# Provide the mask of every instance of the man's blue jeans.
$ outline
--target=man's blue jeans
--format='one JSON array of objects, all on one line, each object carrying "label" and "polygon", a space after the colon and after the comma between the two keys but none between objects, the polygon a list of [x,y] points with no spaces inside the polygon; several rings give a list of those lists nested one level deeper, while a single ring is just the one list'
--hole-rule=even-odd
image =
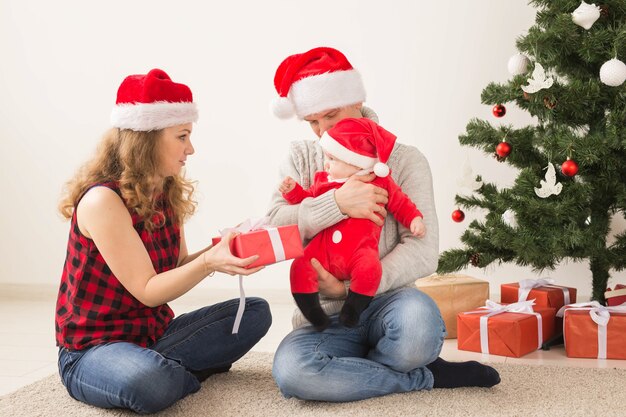
[{"label": "man's blue jeans", "polygon": [[359,324],[353,328],[342,327],[337,321],[337,314],[331,317],[331,326],[322,332],[315,331],[311,325],[292,331],[280,344],[274,358],[273,376],[282,394],[287,398],[294,397],[298,399],[341,402],[359,400],[394,393],[433,388],[433,374],[425,367],[439,356],[446,333],[445,326],[437,306],[430,297],[414,288],[402,288],[375,297],[367,309],[362,313]]},{"label": "man's blue jeans", "polygon": [[181,315],[173,320],[162,337],[152,346],[145,348],[126,342],[108,343],[77,351],[61,348],[59,352],[59,370],[63,383],[72,397],[80,401],[103,408],[127,408],[140,413],[152,413],[163,409],[189,394],[199,390],[200,382],[190,371],[226,367],[242,357],[267,333],[272,321],[268,302],[259,298],[246,298],[246,307],[238,334],[231,334],[239,299],[231,300]]}]

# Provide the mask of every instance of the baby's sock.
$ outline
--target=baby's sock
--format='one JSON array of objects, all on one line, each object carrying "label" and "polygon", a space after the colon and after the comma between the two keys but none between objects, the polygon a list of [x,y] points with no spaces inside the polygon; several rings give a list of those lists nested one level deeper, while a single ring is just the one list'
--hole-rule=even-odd
[{"label": "baby's sock", "polygon": [[475,361],[459,362],[448,362],[438,357],[435,361],[425,366],[432,372],[434,379],[434,388],[482,387],[492,387],[500,382],[500,377],[497,371],[493,368]]}]

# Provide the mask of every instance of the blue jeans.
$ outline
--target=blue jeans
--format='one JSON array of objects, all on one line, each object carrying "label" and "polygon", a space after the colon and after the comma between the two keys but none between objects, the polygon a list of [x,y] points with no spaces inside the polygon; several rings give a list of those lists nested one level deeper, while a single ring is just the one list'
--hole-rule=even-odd
[{"label": "blue jeans", "polygon": [[292,331],[281,343],[275,355],[273,367],[273,376],[282,394],[287,398],[293,397],[304,400],[311,400],[341,402],[359,400],[394,393],[433,388],[433,375],[425,366],[438,358],[446,334],[445,327],[438,308],[430,297],[414,288],[402,288],[375,297],[369,306],[362,314],[358,325],[353,328],[344,327],[337,322],[337,315],[331,316],[331,326],[322,332],[315,331],[311,325]]},{"label": "blue jeans", "polygon": [[59,355],[59,370],[63,383],[72,397],[85,403],[104,408],[127,408],[139,413],[151,413],[164,409],[184,397],[199,390],[200,382],[190,371],[227,367],[248,352],[267,332],[271,324],[271,315],[267,301],[259,298],[246,298],[246,307],[238,334],[231,334],[239,299],[233,300],[206,307],[184,314],[172,320],[163,336],[152,346],[145,348],[126,342],[107,343],[76,351],[60,348]]}]

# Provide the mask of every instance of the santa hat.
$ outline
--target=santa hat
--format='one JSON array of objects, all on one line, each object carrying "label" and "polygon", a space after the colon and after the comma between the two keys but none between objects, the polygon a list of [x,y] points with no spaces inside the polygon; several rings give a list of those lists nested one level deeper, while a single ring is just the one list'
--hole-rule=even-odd
[{"label": "santa hat", "polygon": [[116,104],[112,111],[110,120],[113,127],[138,131],[150,131],[163,129],[175,125],[196,122],[198,118],[197,106],[193,101],[192,93],[188,86],[173,82],[169,76],[161,69],[152,69],[148,74],[132,75],[125,78],[118,89]]},{"label": "santa hat", "polygon": [[321,136],[320,143],[322,149],[342,161],[367,170],[372,169],[377,176],[386,177],[389,173],[389,168],[386,164],[395,144],[396,136],[386,130],[368,118],[347,118],[338,122]]},{"label": "santa hat", "polygon": [[355,70],[345,56],[338,50],[326,47],[318,47],[301,54],[292,55],[286,58],[277,69],[274,80],[275,87],[279,96],[273,103],[273,111],[276,116],[282,119],[290,118],[295,114],[301,119],[308,115],[331,109],[338,108],[365,101],[366,93],[359,72]]}]

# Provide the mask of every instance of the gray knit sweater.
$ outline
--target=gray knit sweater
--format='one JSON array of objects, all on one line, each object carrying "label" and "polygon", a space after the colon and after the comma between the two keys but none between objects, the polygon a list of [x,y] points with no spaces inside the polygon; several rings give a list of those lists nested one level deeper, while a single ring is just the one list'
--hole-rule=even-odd
[{"label": "gray knit sweater", "polygon": [[[426,236],[421,239],[413,237],[410,232],[396,221],[391,214],[386,217],[379,243],[379,252],[382,262],[383,274],[377,295],[403,286],[412,285],[416,279],[432,274],[436,270],[439,250],[438,225],[434,201],[432,179],[429,165],[423,154],[417,148],[396,142],[387,164],[390,168],[392,177],[422,212],[426,229]],[[298,205],[289,205],[277,189],[273,195],[268,215],[274,225],[298,224],[300,233],[305,243],[322,230],[346,218],[340,211],[335,201],[333,189],[315,198],[308,198]],[[290,175],[306,189],[312,184],[315,172],[323,169],[323,153],[317,140],[292,141],[289,154],[279,170],[280,180]],[[321,297],[322,308],[330,315],[338,313],[343,305],[343,300]],[[292,319],[294,329],[308,323],[297,308]],[[364,107],[362,112],[364,116],[377,121],[376,114],[370,109]]]}]

